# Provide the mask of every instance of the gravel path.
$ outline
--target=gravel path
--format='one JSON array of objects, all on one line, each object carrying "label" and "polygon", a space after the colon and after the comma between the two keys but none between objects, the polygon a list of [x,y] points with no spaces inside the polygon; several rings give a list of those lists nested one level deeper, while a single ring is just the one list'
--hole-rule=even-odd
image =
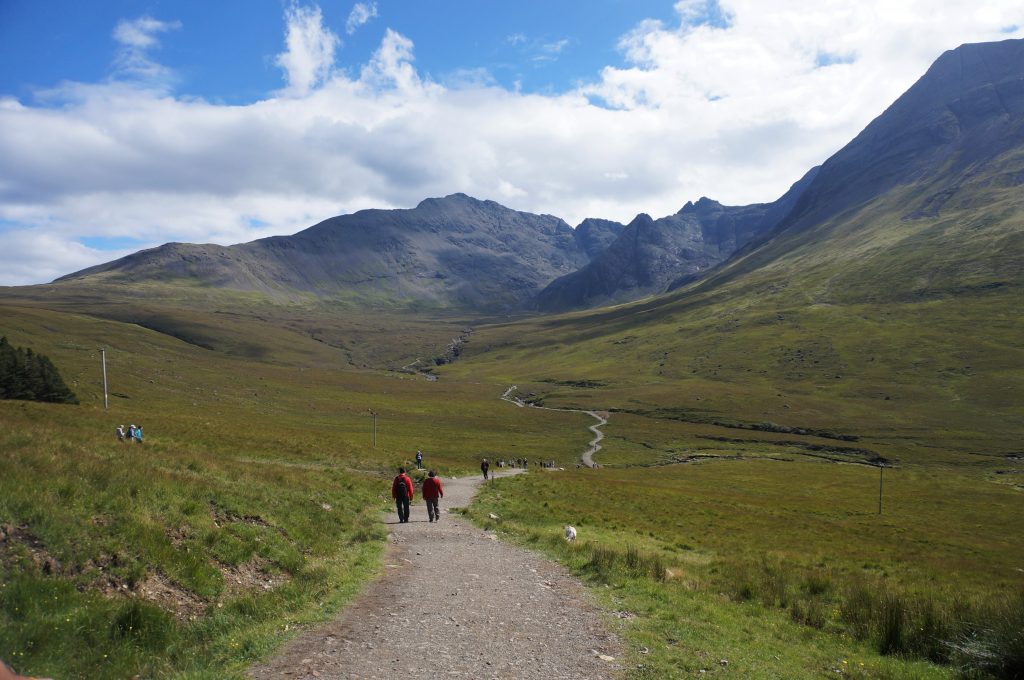
[{"label": "gravel path", "polygon": [[595,467],[592,455],[602,448],[600,443],[603,439],[605,434],[599,429],[608,422],[606,418],[594,411],[586,411],[587,414],[598,420],[597,424],[593,425],[588,428],[596,437],[589,442],[588,448],[581,456],[582,462],[588,467]]},{"label": "gravel path", "polygon": [[409,523],[399,525],[394,511],[385,518],[392,530],[384,575],[373,584],[333,622],[301,634],[265,665],[249,669],[251,678],[369,679],[374,678],[449,678],[546,680],[615,678],[619,670],[620,642],[604,628],[582,585],[560,566],[529,551],[506,544],[455,515],[448,514],[446,508],[466,506],[482,480],[478,477],[444,481],[445,497],[441,500],[442,520],[429,524],[425,507],[417,495]]},{"label": "gravel path", "polygon": [[[578,409],[560,408],[553,408],[528,404],[532,408],[537,408],[546,410],[585,413],[598,420],[597,424],[587,427],[596,436],[588,443],[588,449],[583,452],[580,457],[582,463],[589,468],[597,467],[591,456],[602,448],[600,444],[604,437],[601,427],[608,423],[606,412],[604,416],[594,411],[586,411]],[[512,394],[518,389],[516,385],[511,385],[502,395],[500,399],[521,408],[528,406],[523,400]]]}]

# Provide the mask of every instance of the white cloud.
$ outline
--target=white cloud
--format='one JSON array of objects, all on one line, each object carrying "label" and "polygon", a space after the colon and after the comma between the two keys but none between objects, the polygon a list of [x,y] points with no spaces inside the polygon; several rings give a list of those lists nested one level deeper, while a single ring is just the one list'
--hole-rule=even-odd
[{"label": "white cloud", "polygon": [[294,96],[301,96],[323,83],[330,75],[334,65],[334,56],[336,48],[340,45],[340,38],[323,25],[322,12],[318,6],[305,7],[293,4],[285,9],[286,33],[286,51],[278,55],[276,62],[285,72],[288,85],[284,93]]},{"label": "white cloud", "polygon": [[120,45],[115,57],[114,66],[115,75],[121,79],[133,80],[145,85],[166,88],[172,84],[174,75],[172,71],[152,59],[148,51],[160,46],[157,34],[180,29],[182,24],[177,21],[161,21],[148,16],[144,16],[131,20],[122,20],[115,26],[112,36]]},{"label": "white cloud", "polygon": [[566,39],[562,39],[551,42],[542,45],[542,50],[547,53],[554,55],[561,53],[570,43],[570,40]]},{"label": "white cloud", "polygon": [[35,228],[0,231],[0,241],[4,246],[0,251],[0,271],[3,277],[0,285],[25,285],[49,281],[66,274],[129,253],[125,252],[110,252],[102,253],[88,248],[73,240],[69,240],[59,233]]},{"label": "white cloud", "polygon": [[371,2],[367,3],[359,2],[354,5],[350,13],[346,23],[346,31],[349,35],[353,35],[358,28],[366,24],[373,18],[378,16],[378,11],[376,2]]},{"label": "white cloud", "polygon": [[[557,215],[574,224],[589,216],[627,221],[639,212],[665,216],[703,194],[734,205],[775,199],[806,171],[842,146],[918,78],[942,51],[964,43],[1022,36],[1024,9],[1016,2],[987,1],[983,11],[967,0],[883,2],[787,1],[722,0],[715,10],[729,21],[701,19],[682,4],[676,25],[645,21],[621,40],[626,65],[607,68],[579,90],[545,96],[501,88],[482,71],[440,84],[416,71],[413,41],[389,29],[370,61],[350,74],[333,68],[337,37],[324,27],[319,9],[291,6],[285,13],[288,50],[278,58],[287,75],[288,89],[246,106],[229,106],[176,96],[133,82],[67,83],[40,95],[36,105],[0,97],[0,233],[0,284],[39,282],[116,256],[79,245],[83,237],[132,237],[147,245],[173,240],[228,244],[276,233],[291,233],[331,216],[370,207],[411,207],[426,197],[461,191],[520,209]],[[124,45],[159,32],[125,33]]]},{"label": "white cloud", "polygon": [[168,22],[157,20],[148,16],[144,16],[137,19],[120,21],[116,26],[113,32],[113,36],[116,41],[125,46],[140,49],[145,49],[157,46],[158,42],[155,34],[179,29],[181,25],[179,21]]}]

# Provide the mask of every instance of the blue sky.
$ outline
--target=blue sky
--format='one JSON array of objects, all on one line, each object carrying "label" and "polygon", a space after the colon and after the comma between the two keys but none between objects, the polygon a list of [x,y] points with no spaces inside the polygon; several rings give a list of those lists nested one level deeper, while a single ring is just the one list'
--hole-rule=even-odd
[{"label": "blue sky", "polygon": [[558,215],[574,226],[587,216],[627,221],[640,212],[662,216],[703,195],[734,205],[774,200],[808,170],[846,143],[915,81],[942,52],[963,43],[1024,37],[1024,6],[1016,0],[696,0],[608,0],[532,2],[233,0],[204,1],[106,0],[97,3],[0,0],[0,285],[34,284],[168,240],[230,244],[296,231],[332,216],[367,208],[411,208],[424,198],[462,192],[522,210]]},{"label": "blue sky", "polygon": [[[31,99],[33,91],[66,80],[96,82],[108,77],[119,47],[111,32],[121,19],[144,16],[181,25],[163,32],[156,58],[177,73],[177,92],[231,104],[253,103],[281,86],[281,72],[273,60],[282,48],[282,13],[287,5],[279,0],[219,0],[215,2],[108,0],[98,3],[7,0],[0,4],[0,92]],[[623,63],[616,45],[620,37],[644,19],[672,20],[675,13],[671,2],[648,0],[615,0],[600,2],[526,0],[521,2],[468,3],[463,0],[406,1],[362,3],[376,8],[376,14],[360,26],[346,27],[355,2],[321,2],[323,25],[342,39],[336,60],[341,69],[358,70],[378,47],[387,27],[409,37],[417,47],[417,67],[431,78],[444,83],[483,70],[500,85],[526,92],[561,92],[595,76],[604,65]]]}]

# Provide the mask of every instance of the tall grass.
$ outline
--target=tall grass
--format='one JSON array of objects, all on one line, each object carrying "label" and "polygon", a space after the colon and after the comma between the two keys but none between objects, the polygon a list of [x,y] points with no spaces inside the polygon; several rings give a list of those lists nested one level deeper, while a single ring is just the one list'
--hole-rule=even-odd
[{"label": "tall grass", "polygon": [[760,562],[724,564],[720,566],[718,584],[737,602],[756,601],[768,607],[787,609],[795,622],[821,629],[831,627],[848,632],[858,639],[870,642],[880,654],[918,658],[959,667],[968,677],[992,677],[1010,680],[1024,679],[1024,590],[1010,596],[1004,593],[993,593],[966,598],[953,592],[911,590],[883,579],[847,574],[836,574],[764,557]]},{"label": "tall grass", "polygon": [[656,581],[664,581],[666,577],[666,565],[662,555],[642,551],[634,546],[614,547],[592,542],[574,543],[570,549],[577,557],[582,556],[584,561],[584,569],[603,582],[608,582],[618,576],[641,577],[650,578]]}]

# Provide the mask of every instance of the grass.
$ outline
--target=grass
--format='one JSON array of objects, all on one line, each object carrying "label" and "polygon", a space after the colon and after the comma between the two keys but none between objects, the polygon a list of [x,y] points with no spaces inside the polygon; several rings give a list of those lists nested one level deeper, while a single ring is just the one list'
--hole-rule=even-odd
[{"label": "grass", "polygon": [[[728,670],[746,677],[816,677],[837,666],[851,677],[946,677],[971,663],[957,641],[1011,630],[1024,614],[1018,565],[1024,557],[1017,541],[1022,511],[1016,492],[983,482],[970,484],[917,472],[894,472],[892,512],[881,517],[863,508],[861,494],[872,486],[856,466],[806,462],[747,461],[736,463],[717,461],[661,468],[655,477],[643,468],[531,473],[486,488],[471,511],[480,523],[494,525],[514,540],[549,552],[594,585],[606,609],[630,612],[623,631],[639,667],[632,677],[679,677],[713,665],[716,657],[728,658]],[[999,663],[1017,663],[1014,633],[999,633]],[[576,525],[581,540],[569,545],[560,538],[563,523]],[[962,498],[972,498],[978,514],[963,511]],[[593,503],[593,489],[601,489],[600,503]],[[680,615],[680,611],[701,612],[691,619]]]},{"label": "grass", "polygon": [[[6,291],[0,311],[0,334],[50,356],[83,402],[82,407],[0,403],[0,518],[16,539],[0,546],[0,654],[24,671],[61,677],[232,677],[275,648],[282,634],[332,615],[376,570],[383,538],[374,516],[385,505],[390,472],[419,448],[443,475],[470,471],[481,456],[555,459],[567,472],[534,471],[488,486],[469,514],[513,539],[546,552],[581,574],[628,643],[631,678],[655,678],[728,673],[748,678],[878,678],[1019,677],[1024,548],[1021,469],[1024,369],[1018,190],[992,184],[983,209],[957,205],[928,223],[902,217],[916,199],[902,189],[868,208],[741,258],[709,278],[671,295],[603,310],[490,325],[433,310],[430,317],[394,307],[370,312],[349,301],[271,300],[252,294],[144,283],[129,290],[73,284]],[[583,414],[515,407],[496,399],[510,385],[544,406],[610,411],[597,471],[572,469],[593,420]],[[429,364],[468,326],[474,327],[456,362],[436,367],[437,383],[401,370],[417,359]],[[110,412],[102,411],[97,351],[108,347],[112,397]],[[144,425],[148,441],[141,448],[115,442],[114,426],[131,422]],[[877,513],[879,460],[886,461],[883,514]],[[564,523],[576,525],[581,540],[569,546],[560,537]]]},{"label": "grass", "polygon": [[[447,476],[475,469],[479,456],[517,453],[565,460],[578,437],[572,414],[511,412],[502,408],[500,385],[434,382],[395,372],[361,370],[320,361],[299,362],[302,337],[269,331],[260,338],[281,361],[257,360],[204,348],[136,325],[28,307],[5,307],[0,313],[7,336],[49,354],[82,398],[82,407],[10,401],[0,403],[0,520],[6,539],[0,543],[0,655],[20,671],[55,677],[236,677],[301,627],[332,616],[377,571],[385,537],[377,513],[387,506],[391,470],[422,448],[427,462]],[[110,411],[103,411],[98,346],[106,346],[111,394]],[[144,426],[145,444],[118,443],[113,428],[122,423]],[[371,410],[378,412],[377,444],[374,448]],[[342,353],[313,342],[314,351]]]}]

